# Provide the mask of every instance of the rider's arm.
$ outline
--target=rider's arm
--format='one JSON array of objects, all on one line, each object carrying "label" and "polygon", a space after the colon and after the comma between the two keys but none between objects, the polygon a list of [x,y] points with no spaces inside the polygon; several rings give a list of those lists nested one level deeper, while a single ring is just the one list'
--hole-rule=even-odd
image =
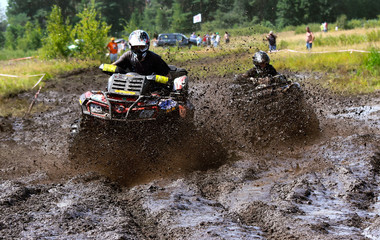
[{"label": "rider's arm", "polygon": [[131,59],[130,54],[132,54],[128,51],[129,52],[124,53],[119,59],[112,63],[112,64],[117,66],[121,68],[122,69],[132,69],[132,66],[130,60]]}]

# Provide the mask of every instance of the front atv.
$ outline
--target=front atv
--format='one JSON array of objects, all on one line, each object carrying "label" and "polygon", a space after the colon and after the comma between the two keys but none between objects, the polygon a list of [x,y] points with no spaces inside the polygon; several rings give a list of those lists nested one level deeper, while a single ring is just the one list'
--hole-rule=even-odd
[{"label": "front atv", "polygon": [[105,72],[112,74],[108,81],[108,85],[105,91],[88,91],[81,95],[79,99],[82,115],[81,119],[75,120],[71,127],[71,133],[75,135],[83,128],[87,126],[100,125],[102,128],[111,122],[120,122],[124,125],[126,122],[143,121],[188,121],[192,119],[193,115],[193,105],[187,100],[188,92],[188,81],[187,72],[183,69],[178,69],[171,65],[171,75],[175,77],[172,81],[168,77],[157,75],[152,75],[146,76],[133,73],[120,73],[117,67],[113,65],[106,64],[99,67]]}]

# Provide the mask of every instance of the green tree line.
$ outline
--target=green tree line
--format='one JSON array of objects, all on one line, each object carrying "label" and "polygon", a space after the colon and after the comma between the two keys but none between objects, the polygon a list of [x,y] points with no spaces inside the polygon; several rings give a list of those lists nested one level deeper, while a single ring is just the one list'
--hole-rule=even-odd
[{"label": "green tree line", "polygon": [[[200,30],[210,31],[214,29],[228,29],[248,27],[259,24],[271,28],[281,29],[290,26],[294,26],[311,23],[333,22],[340,21],[343,28],[349,26],[346,21],[354,19],[376,19],[380,5],[380,0],[95,0],[8,0],[8,5],[5,11],[0,11],[0,48],[14,49],[19,48],[27,50],[41,48],[48,34],[48,24],[55,8],[59,9],[59,14],[69,31],[77,29],[76,25],[84,21],[83,11],[90,5],[97,14],[100,22],[105,23],[104,27],[109,26],[107,34],[118,37],[125,36],[132,31],[138,28],[143,29],[151,33],[157,33],[170,31],[187,33]],[[192,24],[193,16],[202,13],[202,24]]]}]

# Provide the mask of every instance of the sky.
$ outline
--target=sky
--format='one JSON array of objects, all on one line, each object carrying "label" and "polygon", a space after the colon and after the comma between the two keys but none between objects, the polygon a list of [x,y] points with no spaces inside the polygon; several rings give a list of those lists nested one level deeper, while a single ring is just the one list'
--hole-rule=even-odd
[{"label": "sky", "polygon": [[8,0],[0,0],[0,21],[4,19],[1,17],[5,17],[5,13]]},{"label": "sky", "polygon": [[2,9],[6,8],[8,0],[0,0],[0,8],[2,8]]}]

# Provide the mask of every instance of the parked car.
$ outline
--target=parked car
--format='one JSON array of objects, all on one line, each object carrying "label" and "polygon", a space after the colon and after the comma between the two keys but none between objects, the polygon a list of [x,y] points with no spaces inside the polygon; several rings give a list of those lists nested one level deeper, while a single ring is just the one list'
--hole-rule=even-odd
[{"label": "parked car", "polygon": [[184,35],[185,34],[177,33],[163,33],[158,35],[157,44],[157,46],[165,47],[166,46],[179,46],[177,47],[186,46],[191,47],[192,43],[190,42],[189,38]]},{"label": "parked car", "polygon": [[191,44],[197,46],[197,38],[194,38],[190,37],[189,40]]}]

